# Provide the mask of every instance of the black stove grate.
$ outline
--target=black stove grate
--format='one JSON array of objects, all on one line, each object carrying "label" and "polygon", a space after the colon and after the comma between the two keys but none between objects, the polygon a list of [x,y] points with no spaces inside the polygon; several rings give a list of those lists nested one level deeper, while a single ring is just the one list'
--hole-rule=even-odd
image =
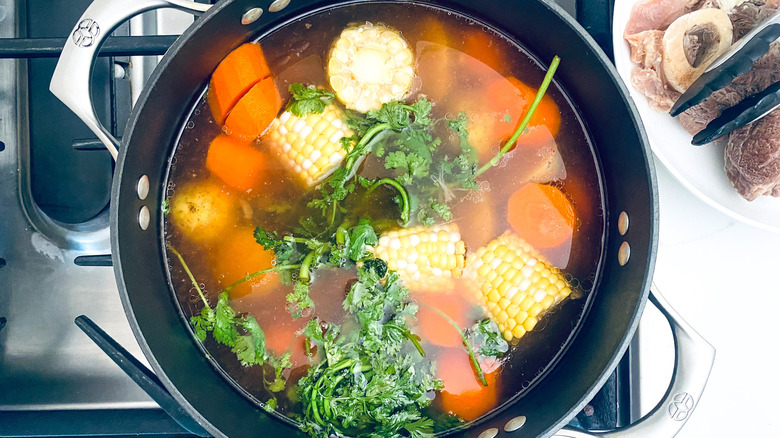
[{"label": "black stove grate", "polygon": [[[93,219],[107,210],[110,197],[113,163],[111,156],[103,149],[88,152],[77,149],[74,145],[94,138],[93,133],[62,103],[48,89],[57,60],[52,58],[34,58],[25,62],[29,110],[28,114],[30,162],[30,186],[33,200],[48,217],[66,224],[79,224]],[[130,107],[130,82],[115,73],[121,69],[119,63],[128,61],[125,57],[102,57],[95,63],[92,81],[92,95],[97,115],[111,131],[113,135],[121,137]],[[69,35],[73,25],[90,2],[86,0],[62,2],[52,2],[45,0],[27,0],[26,7],[19,7],[19,22],[20,35],[30,38],[47,38]],[[115,35],[129,35],[129,26],[125,25],[114,31]]]}]

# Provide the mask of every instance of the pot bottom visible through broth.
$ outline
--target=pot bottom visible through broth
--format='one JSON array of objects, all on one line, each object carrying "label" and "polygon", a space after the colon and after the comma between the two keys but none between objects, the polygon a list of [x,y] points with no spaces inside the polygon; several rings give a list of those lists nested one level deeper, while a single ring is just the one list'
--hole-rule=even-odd
[{"label": "pot bottom visible through broth", "polygon": [[[466,188],[444,183],[448,175],[434,163],[427,175],[406,182],[402,174],[412,166],[410,153],[393,155],[406,165],[387,167],[396,139],[406,148],[421,147],[430,151],[434,160],[452,160],[465,149],[460,136],[447,122],[463,121],[475,161],[464,173],[481,169],[511,136],[543,79],[545,70],[522,48],[471,19],[427,6],[390,4],[339,7],[288,23],[259,40],[275,85],[285,105],[291,98],[287,87],[296,83],[330,89],[328,62],[332,44],[346,27],[357,25],[394,30],[404,38],[414,58],[414,79],[403,101],[411,105],[424,96],[431,104],[429,138],[408,137],[404,132],[383,132],[371,144],[373,149],[357,167],[357,176],[347,179],[356,185],[346,199],[319,210],[308,203],[323,196],[319,186],[308,188],[272,149],[268,130],[250,144],[259,153],[262,176],[249,188],[225,179],[206,164],[215,137],[236,134],[218,124],[206,90],[184,125],[171,162],[166,199],[165,242],[177,251],[214,309],[221,291],[230,287],[228,303],[240,315],[253,316],[264,335],[268,352],[276,357],[288,352],[291,366],[284,366],[278,380],[271,365],[242,366],[233,348],[217,341],[210,330],[202,344],[215,363],[248,396],[280,415],[299,421],[305,410],[297,382],[324,358],[304,332],[310,320],[339,325],[342,331],[359,331],[355,318],[342,303],[358,277],[354,262],[341,269],[324,263],[311,272],[309,293],[314,308],[298,308],[287,300],[293,288],[285,271],[273,272],[242,282],[246,275],[275,265],[280,253],[266,250],[254,239],[256,227],[279,236],[305,236],[325,243],[337,235],[331,216],[350,230],[366,218],[380,238],[404,228],[423,231],[448,227],[440,239],[459,237],[465,250],[464,266],[453,269],[439,285],[434,278],[403,281],[410,289],[408,300],[420,306],[415,317],[406,319],[427,360],[438,364],[432,375],[443,381],[444,391],[430,391],[431,403],[421,407],[422,416],[433,419],[435,432],[463,426],[523,394],[554,364],[584,315],[597,277],[602,248],[604,223],[600,178],[594,152],[581,120],[563,91],[553,82],[517,145],[494,166],[475,176],[476,187]],[[559,272],[572,294],[539,315],[537,324],[519,338],[512,334],[519,314],[529,311],[505,289],[480,294],[479,289],[513,268],[501,267],[503,255],[484,263],[482,271],[472,267],[481,248],[490,248],[504,234],[527,240],[540,263],[549,263],[546,274]],[[495,358],[474,354],[487,378],[485,388],[453,322],[467,335],[479,321],[493,320],[510,340],[507,351]],[[205,304],[182,264],[169,250],[170,276],[174,292],[186,318],[200,315]],[[358,176],[368,182],[395,177],[410,194],[412,215],[406,225],[399,218],[399,191],[385,183],[372,190],[361,185]],[[418,237],[385,241],[392,250],[421,250]],[[419,194],[438,183],[442,190],[434,200]],[[404,355],[418,355],[411,340],[405,342]],[[346,112],[337,97],[331,104]],[[382,240],[367,249],[377,252]],[[559,69],[574,68],[563,60]],[[405,258],[398,267],[413,264]]]}]

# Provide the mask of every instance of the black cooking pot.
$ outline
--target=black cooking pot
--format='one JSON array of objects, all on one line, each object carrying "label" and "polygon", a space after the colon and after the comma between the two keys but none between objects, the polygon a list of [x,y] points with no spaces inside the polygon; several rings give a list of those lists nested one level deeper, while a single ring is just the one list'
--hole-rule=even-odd
[{"label": "black cooking pot", "polygon": [[[234,437],[277,436],[305,436],[293,426],[268,415],[227,378],[204,354],[170,289],[162,235],[163,217],[161,208],[171,156],[183,124],[216,66],[230,51],[242,43],[260,37],[292,19],[336,6],[333,2],[306,0],[223,0],[211,7],[183,0],[96,0],[81,18],[68,41],[53,77],[51,90],[91,127],[117,159],[111,203],[111,226],[113,261],[126,314],[144,353],[163,384],[193,418],[211,434]],[[594,144],[603,177],[606,227],[601,274],[584,321],[553,368],[524,395],[456,436],[490,438],[497,434],[528,437],[547,436],[559,430],[593,397],[622,357],[634,332],[649,294],[657,241],[657,197],[652,162],[643,129],[626,91],[610,63],[588,35],[558,7],[540,0],[459,0],[435,1],[407,1],[460,13],[508,35],[540,59],[547,60],[558,54],[565,64],[554,77],[581,114]],[[171,47],[150,79],[130,117],[121,146],[96,119],[89,96],[88,81],[93,59],[103,38],[120,23],[141,12],[163,6],[205,12]],[[676,372],[664,400],[648,416],[629,428],[609,434],[637,436],[673,436],[689,416],[704,388],[715,351],[669,309],[662,309],[673,325],[677,350]],[[578,431],[560,431],[560,436],[580,436]],[[337,5],[357,3],[349,0]]]}]

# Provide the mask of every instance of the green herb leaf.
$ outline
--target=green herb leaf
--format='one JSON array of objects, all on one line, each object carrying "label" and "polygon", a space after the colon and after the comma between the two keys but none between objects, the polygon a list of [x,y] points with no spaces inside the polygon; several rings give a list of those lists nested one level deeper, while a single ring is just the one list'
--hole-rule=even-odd
[{"label": "green herb leaf", "polygon": [[433,122],[430,116],[432,108],[432,103],[424,97],[420,97],[415,103],[411,105],[414,116],[414,123],[421,126],[430,126]]},{"label": "green herb leaf", "polygon": [[377,278],[384,278],[388,271],[388,267],[387,262],[381,259],[376,258],[372,258],[365,261],[363,266],[363,270],[371,274]]},{"label": "green herb leaf", "polygon": [[349,240],[349,250],[348,254],[350,259],[356,262],[364,259],[370,255],[366,249],[366,245],[376,245],[378,242],[378,237],[369,220],[363,218],[358,225],[352,228]]},{"label": "green herb leaf", "polygon": [[290,314],[295,318],[300,318],[303,314],[303,310],[314,307],[314,303],[309,294],[309,285],[300,281],[295,281],[293,284],[293,291],[286,296],[287,302],[288,300]]},{"label": "green herb leaf", "polygon": [[283,371],[288,368],[292,368],[291,355],[289,351],[280,356],[269,358],[269,363],[274,367],[274,380],[265,382],[269,391],[274,392],[279,392],[284,390],[286,383],[283,376]]},{"label": "green herb leaf", "polygon": [[284,388],[283,370],[291,367],[290,352],[278,357],[269,354],[266,348],[266,336],[253,315],[240,315],[229,305],[229,295],[227,291],[221,292],[218,298],[217,304],[213,310],[180,253],[169,244],[169,250],[177,256],[203,301],[204,306],[199,315],[192,316],[190,321],[194,328],[197,337],[203,342],[210,331],[215,341],[230,348],[242,365],[247,366],[270,364],[275,368],[275,380],[269,384],[269,389],[279,391]]},{"label": "green herb leaf", "polygon": [[257,243],[263,246],[265,250],[270,250],[274,252],[278,260],[287,260],[293,254],[294,249],[291,243],[279,237],[277,233],[265,230],[263,227],[257,227],[253,233]]},{"label": "green herb leaf", "polygon": [[215,317],[214,311],[211,307],[205,306],[199,315],[191,316],[190,321],[193,326],[197,338],[201,341],[205,340],[208,332],[210,332],[214,329]]},{"label": "green herb leaf", "polygon": [[449,128],[457,134],[460,140],[461,156],[472,166],[476,166],[478,158],[478,150],[469,143],[468,118],[465,112],[461,111],[455,119],[448,120],[447,124]]},{"label": "green herb leaf", "polygon": [[508,351],[509,346],[502,336],[496,323],[490,319],[485,319],[476,323],[471,329],[466,331],[466,336],[469,342],[474,348],[478,354],[488,357],[498,358]]},{"label": "green herb leaf", "polygon": [[270,397],[263,405],[263,409],[267,412],[272,412],[276,410],[278,403],[276,397]]},{"label": "green herb leaf", "polygon": [[453,219],[453,215],[450,209],[449,205],[442,203],[435,202],[431,202],[430,205],[431,209],[437,213],[444,221],[450,221]]},{"label": "green herb leaf", "polygon": [[263,364],[270,359],[266,350],[266,337],[253,315],[242,319],[239,323],[248,334],[247,335],[239,336],[236,340],[232,350],[244,366],[257,365]]},{"label": "green herb leaf", "polygon": [[234,346],[239,336],[235,323],[236,313],[228,303],[228,297],[227,293],[222,293],[219,297],[215,310],[215,321],[212,334],[217,342],[230,346]]},{"label": "green herb leaf", "polygon": [[367,117],[381,123],[388,123],[393,130],[400,130],[410,125],[412,122],[409,111],[410,107],[398,101],[391,101],[391,102],[383,104],[381,108],[377,110],[372,110],[368,112]]},{"label": "green herb leaf", "polygon": [[291,99],[287,106],[287,110],[298,117],[304,117],[310,114],[318,114],[323,112],[326,106],[332,102],[335,96],[332,92],[324,89],[319,89],[313,86],[306,86],[300,83],[294,83],[289,86]]}]

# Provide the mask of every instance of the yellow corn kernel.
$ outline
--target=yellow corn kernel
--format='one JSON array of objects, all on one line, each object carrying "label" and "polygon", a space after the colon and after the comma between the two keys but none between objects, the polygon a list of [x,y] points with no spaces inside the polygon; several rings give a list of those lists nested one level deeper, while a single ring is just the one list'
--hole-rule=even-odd
[{"label": "yellow corn kernel", "polygon": [[283,113],[272,123],[267,137],[269,146],[272,152],[276,154],[284,167],[295,174],[305,186],[312,187],[323,180],[338,168],[346,155],[346,151],[339,142],[342,137],[351,137],[354,133],[342,120],[343,112],[334,105],[328,105],[322,113],[316,114],[310,114],[304,118],[300,118],[287,111]]},{"label": "yellow corn kernel", "polygon": [[382,104],[395,100],[401,100],[409,93],[415,75],[413,54],[408,44],[399,33],[385,26],[366,23],[359,26],[352,26],[344,29],[333,45],[328,58],[327,67],[329,82],[337,97],[347,108],[362,112],[381,108]]},{"label": "yellow corn kernel", "polygon": [[[375,257],[385,260],[388,264],[389,269],[397,271],[403,281],[405,286],[411,289],[430,292],[450,291],[454,285],[454,278],[460,277],[462,269],[457,266],[464,266],[465,260],[465,247],[456,224],[444,224],[431,227],[418,226],[404,229],[392,230],[381,235],[377,245],[369,248]],[[477,293],[481,296],[479,289],[474,289]]]},{"label": "yellow corn kernel", "polygon": [[540,303],[534,303],[528,311],[528,312],[531,317],[535,317],[539,315],[544,309],[541,305]]},{"label": "yellow corn kernel", "polygon": [[497,322],[505,339],[510,340],[519,338],[536,326],[540,317],[548,310],[571,294],[571,289],[560,270],[551,265],[526,242],[511,232],[507,232],[484,247],[469,255],[465,262],[466,266],[463,271],[463,278],[470,282],[493,319]]},{"label": "yellow corn kernel", "polygon": [[518,297],[522,297],[522,300],[519,307],[523,311],[528,311],[533,304],[534,304],[534,300],[533,297],[529,296],[526,294],[518,294],[517,293]]}]

